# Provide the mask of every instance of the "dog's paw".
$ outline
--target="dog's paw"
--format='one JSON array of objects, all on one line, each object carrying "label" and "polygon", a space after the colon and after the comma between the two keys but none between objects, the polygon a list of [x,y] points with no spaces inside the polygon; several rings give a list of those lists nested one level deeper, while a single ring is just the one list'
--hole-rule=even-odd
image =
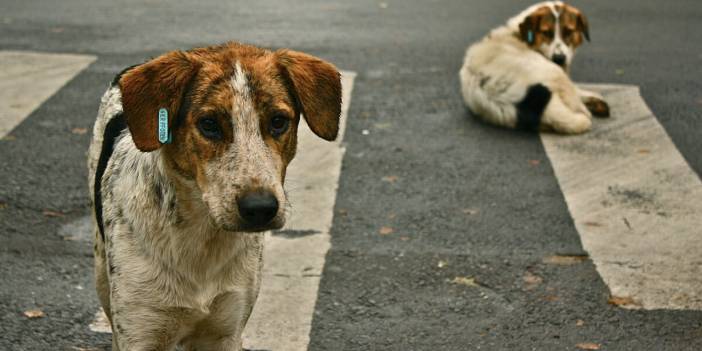
[{"label": "dog's paw", "polygon": [[595,97],[588,97],[583,101],[587,108],[591,113],[594,117],[605,118],[610,117],[610,110],[607,102],[602,99]]},{"label": "dog's paw", "polygon": [[570,135],[573,134],[581,134],[590,130],[592,125],[592,119],[589,114],[581,113],[571,113],[573,114],[559,115],[560,118],[548,120],[544,121],[549,130],[557,133]]}]

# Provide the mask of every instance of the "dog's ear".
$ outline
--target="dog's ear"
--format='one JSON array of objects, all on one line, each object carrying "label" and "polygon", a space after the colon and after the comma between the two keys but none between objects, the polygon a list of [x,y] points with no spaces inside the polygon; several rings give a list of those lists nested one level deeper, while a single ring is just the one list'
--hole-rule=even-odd
[{"label": "dog's ear", "polygon": [[542,16],[540,13],[533,13],[525,18],[519,25],[520,36],[522,40],[531,46],[535,43],[536,39],[536,35],[538,32]]},{"label": "dog's ear", "polygon": [[530,46],[537,46],[541,44],[544,34],[553,33],[555,29],[556,19],[550,8],[546,6],[542,6],[534,11],[519,24],[519,33],[522,40]]},{"label": "dog's ear", "polygon": [[330,142],[338,136],[341,108],[342,92],[340,74],[335,66],[318,58],[299,52],[288,50],[281,50],[276,53],[281,70],[285,76],[289,79],[293,93],[304,117],[311,130],[318,136]]},{"label": "dog's ear", "polygon": [[121,91],[123,110],[133,141],[138,149],[145,152],[156,150],[161,146],[158,136],[159,109],[166,109],[168,113],[168,126],[172,129],[188,85],[197,72],[198,65],[189,58],[186,53],[179,51],[174,51],[165,54],[125,72],[119,80],[119,86]]},{"label": "dog's ear", "polygon": [[576,27],[584,36],[587,40],[588,42],[590,41],[589,30],[589,26],[588,21],[585,15],[580,12],[578,12],[577,17],[577,23]]}]

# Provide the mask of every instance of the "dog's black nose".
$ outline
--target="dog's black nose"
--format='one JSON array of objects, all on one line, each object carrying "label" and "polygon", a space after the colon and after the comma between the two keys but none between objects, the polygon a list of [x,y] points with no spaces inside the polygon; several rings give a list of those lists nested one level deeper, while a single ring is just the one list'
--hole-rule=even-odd
[{"label": "dog's black nose", "polygon": [[563,67],[566,63],[566,56],[563,54],[554,54],[552,57],[552,61],[558,65]]},{"label": "dog's black nose", "polygon": [[275,196],[268,192],[253,192],[240,197],[237,201],[239,212],[241,217],[248,225],[256,227],[264,226],[270,222],[277,214],[279,205]]}]

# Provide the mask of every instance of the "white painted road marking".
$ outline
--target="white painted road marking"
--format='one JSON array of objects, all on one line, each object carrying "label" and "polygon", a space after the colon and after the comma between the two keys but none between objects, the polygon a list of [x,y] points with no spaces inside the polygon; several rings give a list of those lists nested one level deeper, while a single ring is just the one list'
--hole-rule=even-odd
[{"label": "white painted road marking", "polygon": [[99,333],[112,333],[110,323],[103,309],[99,308],[94,317],[93,321],[90,323],[89,328],[91,331]]},{"label": "white painted road marking", "polygon": [[5,137],[9,132],[47,99],[67,83],[71,79],[95,60],[96,56],[65,54],[53,54],[32,52],[10,51],[0,51],[0,138]]},{"label": "white painted road marking", "polygon": [[631,297],[636,303],[624,307],[651,309],[702,309],[702,184],[698,176],[689,166],[644,102],[637,87],[616,85],[590,85],[583,88],[601,92],[610,105],[613,118],[594,121],[592,131],[582,136],[568,137],[546,134],[541,137],[583,244],[614,297]]},{"label": "white painted road marking", "polygon": [[264,271],[260,294],[256,303],[253,314],[247,325],[244,337],[245,348],[285,351],[307,350],[312,320],[325,257],[330,246],[330,232],[342,160],[345,150],[342,143],[355,73],[342,71],[343,99],[341,122],[338,139],[332,143],[326,142],[312,133],[304,122],[300,123],[298,135],[298,152],[287,173],[286,186],[293,209],[285,229],[314,234],[293,238],[267,234],[264,256]]}]

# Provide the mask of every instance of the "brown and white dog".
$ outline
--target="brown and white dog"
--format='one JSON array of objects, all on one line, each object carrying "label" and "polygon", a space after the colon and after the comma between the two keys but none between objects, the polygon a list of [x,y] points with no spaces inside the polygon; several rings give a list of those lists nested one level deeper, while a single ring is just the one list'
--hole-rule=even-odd
[{"label": "brown and white dog", "polygon": [[[102,99],[89,152],[89,175],[96,220],[95,255],[95,273],[98,296],[111,324],[113,332],[113,350],[171,350],[180,344],[187,350],[241,350],[242,332],[256,300],[261,278],[263,231],[282,227],[288,205],[283,187],[287,165],[295,155],[297,126],[302,114],[313,132],[323,139],[334,140],[338,133],[341,104],[340,74],[333,65],[307,54],[288,50],[270,51],[236,43],[228,43],[220,46],[170,52],[145,63],[129,68],[117,76]],[[159,113],[166,116],[171,141],[159,138]]]},{"label": "brown and white dog", "polygon": [[465,55],[464,64],[459,73],[464,101],[470,110],[486,121],[498,125],[513,128],[551,130],[559,133],[570,134],[583,133],[590,129],[592,116],[609,117],[609,107],[600,95],[577,88],[567,75],[576,50],[585,40],[589,40],[589,28],[587,19],[578,9],[559,1],[546,1],[534,5],[509,20],[506,24],[491,31],[485,38],[469,47]]}]

